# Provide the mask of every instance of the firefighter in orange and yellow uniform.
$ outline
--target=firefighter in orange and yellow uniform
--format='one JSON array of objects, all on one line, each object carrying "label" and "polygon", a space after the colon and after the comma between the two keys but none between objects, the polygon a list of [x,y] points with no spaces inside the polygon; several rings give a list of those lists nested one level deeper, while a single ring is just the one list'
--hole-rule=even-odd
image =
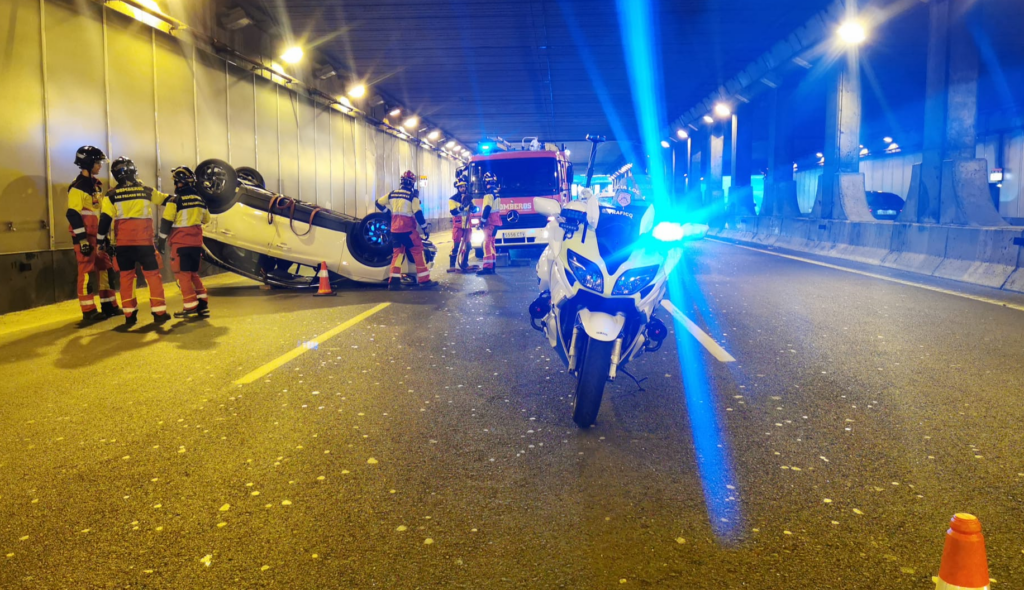
[{"label": "firefighter in orange and yellow uniform", "polygon": [[133,161],[122,156],[111,162],[111,172],[118,185],[108,192],[103,200],[97,239],[101,245],[107,244],[107,235],[112,229],[117,241],[116,260],[120,274],[121,300],[127,327],[136,325],[138,317],[138,303],[135,295],[136,279],[136,264],[140,265],[150,291],[150,307],[156,324],[161,325],[169,321],[170,315],[166,313],[166,303],[160,271],[162,263],[156,252],[153,217],[154,211],[169,196],[143,184],[137,178],[137,169]]},{"label": "firefighter in orange and yellow uniform", "polygon": [[397,290],[401,288],[401,278],[406,256],[411,256],[415,262],[418,287],[429,288],[438,284],[430,279],[430,273],[426,262],[421,238],[418,229],[422,230],[425,236],[429,238],[426,221],[420,206],[420,201],[415,189],[416,175],[411,171],[407,171],[402,174],[399,188],[379,198],[375,206],[382,211],[390,211],[391,217],[390,230],[393,250],[393,254],[388,285],[388,290]]},{"label": "firefighter in orange and yellow uniform", "polygon": [[165,202],[166,207],[161,221],[157,247],[160,252],[164,252],[168,241],[171,246],[171,268],[183,296],[183,311],[173,314],[177,318],[196,317],[204,319],[209,317],[208,294],[201,280],[199,273],[203,249],[203,225],[210,222],[211,217],[204,200],[195,189],[196,179],[192,170],[186,167],[177,167],[172,172],[176,193]]},{"label": "firefighter in orange and yellow uniform", "polygon": [[485,193],[481,205],[480,229],[484,234],[484,240],[483,245],[484,255],[482,263],[482,268],[476,275],[490,275],[495,274],[495,265],[497,256],[495,240],[495,235],[497,228],[503,225],[501,213],[501,201],[498,189],[498,182],[496,176],[490,172],[486,172],[483,177],[485,188]]},{"label": "firefighter in orange and yellow uniform", "polygon": [[[83,324],[112,317],[120,311],[112,285],[113,272],[111,260],[107,251],[97,247],[97,234],[101,206],[102,184],[97,177],[107,156],[99,149],[92,146],[83,146],[76,152],[75,163],[80,169],[80,174],[68,187],[68,208],[66,214],[75,247],[78,271],[76,285],[76,293],[83,315]],[[101,307],[97,311],[94,295],[89,293],[90,276],[96,281]]]}]

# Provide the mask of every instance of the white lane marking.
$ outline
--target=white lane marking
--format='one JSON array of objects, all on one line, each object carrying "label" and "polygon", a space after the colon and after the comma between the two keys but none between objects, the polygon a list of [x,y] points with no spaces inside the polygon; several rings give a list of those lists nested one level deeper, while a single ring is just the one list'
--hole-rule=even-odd
[{"label": "white lane marking", "polygon": [[714,241],[757,252],[803,262],[823,267],[895,283],[968,299],[1021,311],[1024,311],[1024,306],[960,292],[894,278],[883,275],[857,270],[804,258],[746,246],[718,239]]},{"label": "white lane marking", "polygon": [[660,303],[665,309],[693,335],[695,339],[699,342],[719,361],[724,363],[729,362],[734,362],[737,360],[727,352],[685,315],[668,300],[664,300]]}]

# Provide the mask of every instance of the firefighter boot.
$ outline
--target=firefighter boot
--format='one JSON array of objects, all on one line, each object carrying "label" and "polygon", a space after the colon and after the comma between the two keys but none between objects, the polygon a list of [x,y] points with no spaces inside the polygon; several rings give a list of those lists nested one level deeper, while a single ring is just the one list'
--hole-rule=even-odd
[{"label": "firefighter boot", "polygon": [[185,309],[179,312],[175,312],[173,315],[174,318],[179,319],[184,319],[192,317],[196,317],[198,314],[198,308],[191,309]]},{"label": "firefighter boot", "polygon": [[387,287],[389,291],[398,291],[402,290],[401,280],[397,278],[393,278],[388,281],[388,287]]},{"label": "firefighter boot", "polygon": [[440,284],[436,281],[430,279],[429,281],[418,283],[417,286],[418,289],[425,290],[434,288]]},{"label": "firefighter boot", "polygon": [[195,309],[197,315],[200,319],[204,319],[209,318],[210,315],[208,303],[207,299],[203,298],[204,299],[199,299],[197,307]]},{"label": "firefighter boot", "polygon": [[122,314],[123,313],[120,307],[114,302],[103,302],[101,305],[101,309],[106,318],[111,318]]},{"label": "firefighter boot", "polygon": [[84,312],[81,321],[79,322],[79,326],[86,326],[98,321],[106,319],[103,313],[97,310],[93,309],[93,310]]},{"label": "firefighter boot", "polygon": [[125,316],[125,322],[124,326],[127,328],[131,328],[137,323],[138,319],[138,310],[134,310],[131,314]]},{"label": "firefighter boot", "polygon": [[449,270],[453,270],[456,269],[456,264],[457,254],[454,253],[450,255],[450,259]]},{"label": "firefighter boot", "polygon": [[483,268],[483,269],[477,272],[476,275],[479,276],[492,275],[496,274],[496,272],[494,268]]},{"label": "firefighter boot", "polygon": [[154,325],[160,326],[166,323],[172,319],[170,314],[165,313],[159,314],[153,313],[154,321]]}]

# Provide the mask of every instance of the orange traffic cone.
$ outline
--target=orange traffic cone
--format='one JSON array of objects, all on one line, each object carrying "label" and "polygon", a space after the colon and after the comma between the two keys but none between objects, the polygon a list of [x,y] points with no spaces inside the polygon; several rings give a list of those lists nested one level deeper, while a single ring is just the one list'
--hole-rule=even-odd
[{"label": "orange traffic cone", "polygon": [[936,582],[936,590],[988,590],[990,581],[985,547],[980,521],[972,514],[958,513],[953,516],[950,527],[947,531],[938,578]]},{"label": "orange traffic cone", "polygon": [[318,273],[319,279],[319,291],[313,296],[334,296],[337,294],[332,291],[329,278],[326,262],[321,262],[321,266]]}]

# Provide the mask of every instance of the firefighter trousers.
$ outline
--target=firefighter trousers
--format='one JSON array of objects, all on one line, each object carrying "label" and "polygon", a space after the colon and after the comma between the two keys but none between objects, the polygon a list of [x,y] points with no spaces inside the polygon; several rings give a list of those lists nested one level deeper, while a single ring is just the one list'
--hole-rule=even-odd
[{"label": "firefighter trousers", "polygon": [[172,243],[171,252],[171,269],[182,293],[184,310],[189,311],[197,308],[200,301],[208,301],[208,295],[199,275],[203,248],[195,246],[180,246]]},{"label": "firefighter trousers", "polygon": [[164,315],[166,311],[166,301],[160,271],[162,264],[154,246],[150,245],[117,246],[116,258],[121,280],[120,290],[123,310],[126,316],[132,315],[139,308],[135,293],[137,275],[136,270],[136,264],[140,265],[150,291],[150,303],[151,311],[156,315]]},{"label": "firefighter trousers", "polygon": [[495,269],[497,255],[495,239],[496,227],[488,223],[483,229],[484,234],[483,249],[484,257],[483,255],[482,267],[485,269]]},{"label": "firefighter trousers", "polygon": [[422,241],[418,232],[391,233],[393,252],[390,274],[390,281],[400,281],[405,264],[406,256],[412,257],[415,263],[418,283],[425,283],[430,281],[430,274],[426,263]]},{"label": "firefighter trousers", "polygon": [[74,245],[77,265],[76,293],[83,314],[96,310],[95,297],[89,293],[89,282],[91,277],[97,284],[100,303],[116,304],[116,297],[112,285],[112,264],[108,254],[97,249],[95,235],[86,235],[86,239],[93,249],[89,256],[82,255],[80,245]]}]

